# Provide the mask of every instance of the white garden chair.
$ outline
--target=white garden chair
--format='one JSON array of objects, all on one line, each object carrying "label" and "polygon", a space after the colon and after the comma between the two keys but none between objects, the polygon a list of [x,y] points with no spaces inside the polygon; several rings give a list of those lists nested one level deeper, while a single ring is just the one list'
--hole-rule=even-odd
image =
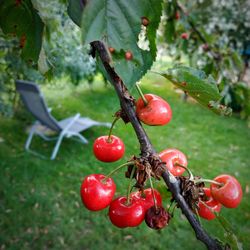
[{"label": "white garden chair", "polygon": [[[49,141],[56,140],[56,143],[50,158],[51,160],[55,159],[59,149],[62,141],[64,137],[68,138],[72,137],[84,144],[88,143],[88,141],[80,132],[84,131],[93,126],[103,126],[110,127],[111,125],[110,123],[98,122],[87,117],[81,117],[79,113],[74,116],[58,121],[52,116],[46,104],[38,86],[31,82],[20,80],[16,80],[16,89],[20,94],[23,102],[26,108],[31,112],[33,116],[37,119],[30,129],[28,137],[25,144],[25,149],[30,152],[40,156],[44,156],[39,153],[35,151],[30,149],[31,142],[34,135],[39,135],[43,140]],[[49,130],[54,131],[58,136],[48,136],[46,132]]]}]

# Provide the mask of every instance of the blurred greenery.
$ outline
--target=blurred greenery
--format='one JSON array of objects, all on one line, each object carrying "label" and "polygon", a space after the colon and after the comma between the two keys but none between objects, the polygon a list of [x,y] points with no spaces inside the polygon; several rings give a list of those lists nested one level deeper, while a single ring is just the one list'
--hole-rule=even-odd
[{"label": "blurred greenery", "polygon": [[44,78],[38,71],[31,67],[21,59],[20,54],[21,52],[19,48],[19,43],[17,39],[12,36],[8,36],[3,34],[0,28],[0,89],[0,114],[4,114],[5,116],[9,116],[13,115],[13,106],[12,106],[15,101],[15,94],[14,79],[27,79],[35,81],[40,81]]},{"label": "blurred greenery", "polygon": [[[79,28],[73,23],[67,14],[67,7],[65,1],[37,1],[33,0],[32,3],[39,12],[41,18],[45,25],[43,36],[43,42],[38,61],[29,62],[22,58],[22,48],[20,44],[20,38],[15,37],[13,33],[3,33],[2,27],[7,19],[8,11],[3,13],[3,18],[0,19],[0,103],[0,113],[9,116],[13,115],[13,106],[15,103],[15,90],[14,83],[15,79],[21,79],[43,83],[53,82],[57,78],[67,76],[70,83],[76,85],[82,80],[87,79],[86,83],[91,83],[96,72],[94,59],[88,53],[89,48],[81,44],[81,37]],[[0,10],[3,9],[4,2],[0,2]],[[16,21],[13,13],[12,18]],[[34,51],[31,46],[30,51]]]},{"label": "blurred greenery", "polygon": [[[81,182],[86,175],[93,173],[108,173],[115,167],[127,160],[133,155],[139,153],[139,145],[132,128],[130,124],[124,125],[121,120],[115,125],[114,133],[122,139],[126,146],[126,153],[123,159],[115,163],[108,164],[97,161],[92,152],[92,143],[98,136],[109,133],[106,127],[93,127],[82,134],[89,140],[89,144],[83,145],[68,139],[63,142],[57,158],[53,161],[41,159],[24,151],[24,144],[27,137],[26,129],[31,124],[32,120],[23,109],[18,109],[18,118],[11,119],[0,117],[0,164],[1,168],[0,183],[0,249],[101,249],[105,250],[138,248],[143,250],[156,249],[205,249],[202,243],[196,240],[193,230],[178,208],[168,227],[160,231],[154,231],[150,229],[143,223],[137,228],[118,229],[111,224],[107,216],[108,209],[97,213],[88,211],[82,206],[79,193]],[[180,94],[163,77],[150,73],[142,82],[141,86],[144,93],[154,93],[161,96],[169,102],[173,111],[173,119],[167,126],[157,127],[144,126],[155,148],[158,152],[166,148],[177,148],[187,155],[189,168],[196,174],[208,178],[213,178],[219,174],[226,173],[236,176],[240,182],[244,193],[242,202],[237,209],[222,209],[222,215],[229,220],[245,249],[250,249],[250,226],[249,161],[248,163],[250,133],[245,122],[235,117],[225,118],[216,115],[208,111],[189,99],[185,102],[181,101]],[[60,119],[79,112],[84,116],[88,116],[99,121],[111,122],[114,114],[119,108],[119,102],[113,90],[109,85],[105,87],[98,76],[92,85],[81,84],[76,87],[66,84],[68,79],[57,81],[41,88],[54,116]],[[206,221],[201,219],[203,225],[210,234],[223,240],[224,232],[217,221]],[[117,195],[124,195],[129,181],[123,177],[125,169],[115,174],[114,179],[117,185]],[[49,156],[54,145],[36,138],[32,147]],[[163,182],[158,180],[155,185],[163,194],[165,207],[169,202],[170,197]],[[136,89],[130,88],[131,93],[138,97]]]},{"label": "blurred greenery", "polygon": [[242,118],[246,119],[250,117],[250,93],[249,82],[242,82],[246,72],[250,54],[246,49],[250,42],[250,17],[249,13],[250,3],[246,0],[232,0],[224,1],[214,0],[210,1],[168,0],[165,5],[162,26],[160,27],[159,46],[164,57],[168,53],[176,63],[182,63],[184,62],[192,67],[202,70],[208,75],[213,76],[223,96],[222,103],[231,107],[235,112],[239,112]]}]

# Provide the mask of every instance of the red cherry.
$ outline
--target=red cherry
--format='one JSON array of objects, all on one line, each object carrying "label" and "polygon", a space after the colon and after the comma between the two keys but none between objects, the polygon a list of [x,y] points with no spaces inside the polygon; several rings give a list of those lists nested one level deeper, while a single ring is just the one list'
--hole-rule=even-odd
[{"label": "red cherry", "polygon": [[159,125],[164,125],[170,122],[170,121],[172,117],[172,111],[170,106],[166,101],[159,97],[155,95],[151,94],[145,94],[144,96],[148,102],[147,106],[144,103],[142,99],[143,98],[139,98],[136,103],[136,113],[139,119],[144,123],[148,125],[156,126]]},{"label": "red cherry", "polygon": [[127,198],[122,196],[112,201],[109,208],[109,216],[112,223],[114,225],[120,228],[131,227],[135,227],[141,224],[144,219],[145,211],[143,205],[140,201],[137,200],[132,198],[129,204],[127,204]]},{"label": "red cherry", "polygon": [[132,52],[128,51],[125,53],[125,59],[128,60],[132,60],[133,59],[133,55]]},{"label": "red cherry", "polygon": [[[131,193],[131,196],[133,199],[140,200],[143,204],[145,211],[149,209],[150,207],[154,206],[154,203],[152,190],[151,188],[147,188],[149,189],[145,189],[142,193],[142,191],[139,191]],[[154,188],[154,193],[156,200],[157,207],[158,206],[162,206],[162,199],[160,193],[155,189]]]},{"label": "red cherry", "polygon": [[112,47],[110,47],[108,48],[110,53],[114,53],[115,51],[116,50]]},{"label": "red cherry", "polygon": [[182,33],[181,36],[182,39],[187,40],[189,38],[188,33]]},{"label": "red cherry", "polygon": [[177,10],[175,13],[175,19],[178,20],[180,19],[180,14]]},{"label": "red cherry", "polygon": [[96,139],[93,145],[93,150],[94,154],[98,160],[105,162],[113,162],[118,160],[123,157],[125,151],[125,147],[123,142],[119,137],[112,135],[111,134],[110,141],[108,140],[108,136],[102,136]]},{"label": "red cherry", "polygon": [[[215,212],[220,212],[222,206],[218,201],[214,200],[212,196],[209,188],[203,188],[205,195],[205,197],[199,201],[198,206],[198,212],[199,216],[205,219],[210,220],[214,219],[216,217],[214,213]],[[205,203],[206,205],[202,204]]]},{"label": "red cherry", "polygon": [[82,201],[86,208],[92,211],[96,211],[101,210],[107,207],[111,202],[115,193],[116,187],[114,181],[110,178],[105,179],[105,176],[101,174],[93,174],[86,176],[82,183],[80,192]]},{"label": "red cherry", "polygon": [[240,204],[242,197],[242,189],[240,184],[237,180],[237,179],[232,176],[223,174],[225,175],[223,175],[217,176],[214,180],[225,185],[221,186],[212,183],[210,186],[211,194],[213,198],[219,202],[224,206],[228,208],[235,208]]},{"label": "red cherry", "polygon": [[169,148],[171,149],[166,149],[159,153],[159,156],[163,162],[166,162],[166,166],[169,171],[175,176],[179,176],[183,174],[185,170],[185,169],[179,166],[176,166],[175,163],[180,163],[178,164],[185,166],[183,167],[187,167],[187,159],[185,155],[180,151],[176,149],[173,149]]},{"label": "red cherry", "polygon": [[144,26],[148,26],[149,24],[149,19],[146,17],[142,17],[141,20],[142,25]]}]

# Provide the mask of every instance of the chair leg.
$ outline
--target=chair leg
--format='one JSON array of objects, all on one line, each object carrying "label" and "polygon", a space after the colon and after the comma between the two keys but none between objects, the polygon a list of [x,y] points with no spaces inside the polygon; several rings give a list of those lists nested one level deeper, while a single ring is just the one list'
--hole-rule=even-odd
[{"label": "chair leg", "polygon": [[28,152],[29,150],[29,148],[34,134],[34,130],[32,128],[29,134],[27,141],[26,139],[25,148]]},{"label": "chair leg", "polygon": [[63,138],[64,137],[64,133],[61,133],[54,148],[50,159],[53,160],[54,160],[57,154]]}]

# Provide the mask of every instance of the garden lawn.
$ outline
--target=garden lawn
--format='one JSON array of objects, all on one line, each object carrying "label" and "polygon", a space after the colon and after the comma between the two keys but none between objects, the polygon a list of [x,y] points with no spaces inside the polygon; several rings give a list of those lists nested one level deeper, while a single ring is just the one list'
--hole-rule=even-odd
[{"label": "garden lawn", "polygon": [[[113,133],[122,138],[126,146],[126,153],[123,159],[115,163],[109,164],[97,161],[92,152],[92,143],[97,137],[108,133],[108,129],[103,127],[94,127],[83,133],[85,137],[89,140],[89,144],[83,145],[69,139],[65,139],[62,144],[57,158],[53,161],[42,159],[25,152],[23,147],[27,136],[25,131],[32,120],[25,112],[19,112],[18,119],[0,118],[0,249],[75,249],[108,250],[117,249],[121,250],[130,249],[150,250],[157,249],[206,249],[203,244],[196,240],[193,230],[178,208],[168,226],[160,231],[151,230],[144,223],[136,228],[117,229],[111,224],[107,215],[108,210],[97,212],[91,212],[85,209],[81,203],[79,193],[81,182],[86,175],[93,173],[108,173],[116,166],[123,163],[133,155],[139,155],[139,146],[133,130],[130,124],[124,125],[122,121],[118,121]],[[144,126],[156,150],[160,151],[166,148],[177,148],[187,155],[190,168],[194,174],[209,178],[213,178],[219,174],[226,173],[236,176],[242,184],[244,196],[242,202],[237,209],[222,209],[222,215],[228,219],[243,245],[245,249],[250,249],[250,198],[249,189],[250,183],[249,152],[250,133],[245,122],[235,117],[226,118],[220,117],[190,100],[184,103],[177,92],[164,79],[154,75],[150,75],[142,81],[143,92],[159,94],[169,102],[173,111],[173,119],[167,126],[159,127]],[[44,87],[43,91],[49,104],[53,108],[52,113],[59,119],[72,115],[79,111],[83,116],[88,116],[99,121],[112,122],[112,116],[119,108],[119,103],[111,86],[106,87],[98,80],[92,87],[82,86],[76,88],[58,84]],[[209,222],[201,219],[202,224],[210,234],[223,240],[224,231],[216,220]],[[128,182],[124,177],[125,169],[115,174],[114,179],[117,185],[117,195],[125,195]],[[37,138],[31,146],[43,153],[49,155],[53,147],[53,143],[47,143]],[[170,196],[161,180],[154,183],[163,193],[165,207],[169,202]],[[130,91],[137,96],[135,88]]]}]

